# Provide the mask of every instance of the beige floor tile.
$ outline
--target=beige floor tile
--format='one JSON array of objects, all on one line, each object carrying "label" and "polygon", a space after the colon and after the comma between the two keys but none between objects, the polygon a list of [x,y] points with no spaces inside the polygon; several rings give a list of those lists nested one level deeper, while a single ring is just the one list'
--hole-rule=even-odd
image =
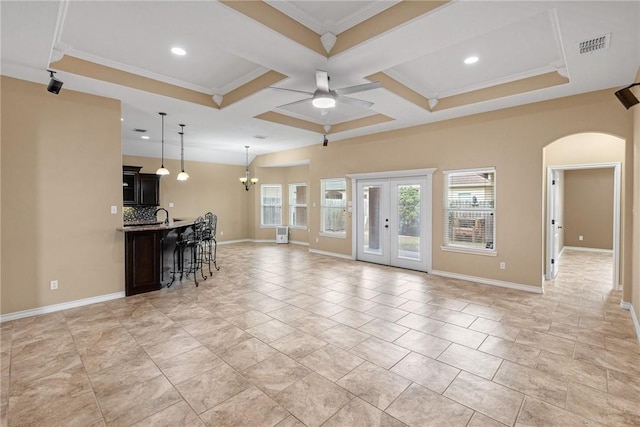
[{"label": "beige floor tile", "polygon": [[[459,311],[463,310],[469,303],[466,302],[444,297],[436,297],[429,301],[429,304],[445,308],[452,310]],[[431,292],[432,296],[435,292]]]},{"label": "beige floor tile", "polygon": [[446,324],[431,333],[431,334],[440,338],[472,348],[477,349],[487,337],[487,334],[474,331],[450,324]]},{"label": "beige floor tile", "polygon": [[343,406],[348,403],[353,396],[345,390],[320,375],[316,373],[312,373],[301,379],[277,394],[275,398],[279,404],[308,426],[312,427],[321,425],[334,414]]},{"label": "beige floor tile", "polygon": [[264,313],[283,307],[287,306],[287,303],[281,300],[269,297],[260,300],[247,303],[247,306],[253,309]]},{"label": "beige floor tile", "polygon": [[[446,324],[441,321],[429,318],[419,314],[411,313],[395,322],[400,325],[422,332],[427,333],[432,333]],[[438,309],[436,308],[434,311]]]},{"label": "beige floor tile", "polygon": [[607,370],[597,365],[582,361],[573,359],[572,357],[561,356],[550,352],[542,351],[538,357],[537,370],[553,375],[557,378],[586,385],[605,392],[607,391]]},{"label": "beige floor tile", "polygon": [[411,383],[410,380],[381,368],[371,363],[365,362],[356,368],[337,382],[337,384],[357,396],[384,411]]},{"label": "beige floor tile", "polygon": [[101,398],[116,393],[125,388],[130,388],[139,383],[150,380],[163,374],[156,365],[146,354],[142,353],[141,356],[130,360],[125,363],[111,366],[99,372],[89,373],[89,377],[97,397]]},{"label": "beige floor tile", "polygon": [[318,315],[312,314],[294,321],[293,324],[296,328],[304,332],[315,336],[323,332],[328,329],[333,327],[337,325],[338,323],[334,321]]},{"label": "beige floor tile", "polygon": [[410,352],[403,348],[380,339],[373,337],[371,337],[352,348],[350,352],[358,356],[386,369],[389,369]]},{"label": "beige floor tile", "polygon": [[102,397],[98,396],[98,400],[105,420],[108,425],[129,425],[141,420],[180,401],[181,399],[180,395],[168,381],[164,376],[160,375],[149,380],[137,383],[108,395]]},{"label": "beige floor tile", "polygon": [[269,343],[292,333],[296,331],[294,328],[278,320],[275,319],[248,329],[246,331],[264,342]]},{"label": "beige floor tile", "polygon": [[[230,324],[206,334],[197,337],[197,341],[208,348],[215,353],[220,353],[237,344],[253,337],[241,329]],[[269,323],[265,323],[265,324],[257,326],[258,328]]]},{"label": "beige floor tile", "polygon": [[[425,302],[415,301],[411,300],[396,308],[403,310],[416,314],[427,317],[434,312],[438,310],[439,307],[434,305],[430,305]],[[428,301],[429,300],[434,297],[429,297]]]},{"label": "beige floor tile", "polygon": [[589,421],[578,415],[526,395],[524,403],[515,425],[518,427],[557,426],[568,427],[583,427],[587,426],[594,427],[597,423]]},{"label": "beige floor tile", "polygon": [[629,370],[632,375],[640,375],[640,355],[628,352],[624,353],[612,351],[597,347],[591,346],[581,343],[576,343],[575,347],[575,351],[573,355],[574,359],[580,360],[599,365],[605,368],[617,370],[624,369]]},{"label": "beige floor tile", "polygon": [[278,353],[270,358],[256,364],[243,371],[242,375],[270,396],[273,397],[279,392],[283,390],[300,379],[312,372],[309,369],[285,355]]},{"label": "beige floor tile", "polygon": [[494,378],[493,381],[523,393],[559,407],[564,408],[567,395],[567,386],[568,382],[557,378],[557,377],[531,368],[519,365],[508,361],[504,361]]},{"label": "beige floor tile", "polygon": [[523,365],[535,368],[537,364],[539,353],[540,355],[541,350],[534,347],[531,347],[502,339],[497,337],[489,336],[482,344],[479,348],[480,351]]},{"label": "beige floor tile", "polygon": [[92,425],[102,420],[102,415],[98,406],[93,392],[89,391],[70,397],[60,394],[51,394],[37,390],[32,390],[32,392],[24,395],[12,395],[7,406],[7,416],[8,426],[69,426],[73,425],[80,426],[87,426]]},{"label": "beige floor tile", "polygon": [[630,352],[640,354],[640,342],[638,341],[638,337],[629,338],[625,339],[616,337],[605,336],[605,347],[607,350],[621,352]]},{"label": "beige floor tile", "polygon": [[216,367],[176,385],[176,388],[198,415],[243,391],[251,387],[251,383],[226,364],[224,363]]},{"label": "beige floor tile", "polygon": [[388,306],[397,307],[409,301],[407,298],[402,297],[384,293],[382,293],[377,296],[371,299],[371,301]]},{"label": "beige floor tile", "polygon": [[390,322],[394,322],[405,316],[410,312],[403,310],[380,304],[366,311],[365,313],[376,317]]},{"label": "beige floor tile", "polygon": [[338,380],[362,363],[364,360],[338,347],[329,344],[300,359],[299,362],[316,372],[334,382]]},{"label": "beige floor tile", "polygon": [[636,426],[640,425],[640,407],[637,401],[631,401],[609,394],[601,392],[579,384],[570,383],[569,385],[566,406],[567,410],[602,424],[614,426]]},{"label": "beige floor tile", "polygon": [[472,410],[460,404],[416,384],[413,384],[396,399],[387,410],[390,415],[411,426],[466,426],[468,422],[473,414]]},{"label": "beige floor tile", "polygon": [[284,300],[286,303],[290,304],[299,308],[304,308],[308,306],[316,304],[322,300],[317,298],[310,295],[301,294]]},{"label": "beige floor tile", "polygon": [[505,310],[497,308],[489,307],[482,305],[472,304],[468,304],[461,312],[484,318],[490,320],[496,321],[500,321],[505,314]]},{"label": "beige floor tile", "polygon": [[68,333],[60,334],[56,333],[55,335],[45,334],[46,338],[36,340],[33,336],[27,340],[19,341],[19,344],[13,339],[11,350],[11,363],[17,362],[24,363],[32,362],[37,363],[42,359],[42,355],[46,355],[49,357],[65,354],[75,349],[73,337]]},{"label": "beige floor tile", "polygon": [[201,343],[181,328],[176,328],[175,333],[171,337],[167,337],[163,341],[155,343],[151,345],[144,345],[142,346],[146,353],[155,361],[159,361],[168,359],[177,355],[201,346]]},{"label": "beige floor tile", "polygon": [[274,318],[255,310],[245,312],[226,318],[227,321],[241,329],[245,330],[250,328],[267,322]]},{"label": "beige floor tile", "polygon": [[409,330],[409,328],[381,319],[374,319],[358,328],[359,330],[384,340],[392,342],[400,337]]},{"label": "beige floor tile", "polygon": [[[7,356],[6,373],[2,377],[2,397],[1,404],[7,404],[10,383],[12,393],[21,393],[35,380],[62,372],[72,372],[79,369],[83,370],[82,362],[76,351],[70,351],[66,353],[56,354],[36,362],[30,359],[22,362],[15,362],[10,365],[11,369],[9,373],[9,361]],[[3,371],[5,367],[3,364]]]},{"label": "beige floor tile", "polygon": [[393,342],[395,344],[434,359],[438,357],[452,342],[413,330],[411,330]]},{"label": "beige floor tile", "polygon": [[339,411],[328,420],[322,427],[405,427],[406,425],[382,411],[359,398],[354,398]]},{"label": "beige floor tile", "polygon": [[491,379],[499,368],[503,360],[501,358],[454,343],[445,350],[437,359],[437,360],[448,364],[460,369],[470,372],[487,379]]},{"label": "beige floor tile", "polygon": [[241,371],[251,366],[276,354],[277,350],[255,338],[250,338],[225,350],[219,354],[220,358],[237,370]]},{"label": "beige floor tile", "polygon": [[445,396],[477,411],[507,425],[513,425],[520,409],[524,396],[523,394],[477,376],[463,371],[451,384],[444,393]]},{"label": "beige floor tile", "polygon": [[501,320],[501,322],[517,327],[539,332],[547,332],[551,325],[551,321],[544,321],[533,316],[526,314],[516,314],[508,310]]},{"label": "beige floor tile", "polygon": [[340,324],[321,333],[317,337],[327,342],[346,350],[350,349],[364,341],[370,337],[370,335],[342,324]]},{"label": "beige floor tile", "polygon": [[254,387],[250,387],[211,409],[201,414],[201,418],[207,426],[237,426],[270,427],[275,425],[289,416],[289,413],[273,400],[261,391]]},{"label": "beige floor tile", "polygon": [[479,412],[475,412],[466,427],[503,427],[506,425],[499,422],[487,416],[482,414]]},{"label": "beige floor tile", "polygon": [[180,354],[171,358],[156,362],[159,367],[172,384],[177,384],[215,367],[223,363],[221,359],[204,346],[202,346]]},{"label": "beige floor tile", "polygon": [[306,427],[304,424],[294,417],[294,416],[290,415],[282,421],[275,426],[276,427]]},{"label": "beige floor tile", "polygon": [[339,292],[333,290],[322,294],[318,296],[319,299],[332,303],[339,303],[343,301],[345,301],[351,298],[352,298],[352,296],[345,293]]},{"label": "beige floor tile", "polygon": [[270,343],[271,346],[295,359],[299,359],[326,345],[326,342],[311,335],[296,330],[295,332]]},{"label": "beige floor tile", "polygon": [[307,307],[305,309],[313,313],[321,316],[328,317],[332,316],[346,309],[345,308],[334,303],[327,301],[322,301],[318,303]]},{"label": "beige floor tile", "polygon": [[311,314],[310,312],[301,308],[291,305],[286,305],[288,306],[281,307],[271,311],[266,312],[268,315],[285,323],[290,324],[296,320],[302,318]]},{"label": "beige floor tile", "polygon": [[572,356],[576,342],[562,338],[547,334],[529,330],[523,329],[517,337],[516,342],[522,344],[534,347],[557,354],[567,356]]},{"label": "beige floor tile", "polygon": [[465,328],[469,327],[476,319],[476,316],[445,308],[440,308],[437,310],[428,317],[438,320],[455,325]]},{"label": "beige floor tile", "polygon": [[434,297],[425,292],[421,292],[417,290],[409,290],[399,295],[402,297],[412,301],[423,303],[425,303],[429,301],[434,298]]},{"label": "beige floor tile", "polygon": [[331,320],[338,322],[353,328],[358,328],[363,325],[376,318],[375,317],[353,309],[347,308],[342,311],[332,316],[331,315]]},{"label": "beige floor tile", "polygon": [[132,427],[168,427],[179,426],[204,427],[205,425],[185,401],[182,400],[177,403],[148,417],[147,418],[132,425]]},{"label": "beige floor tile", "polygon": [[398,374],[438,393],[443,393],[460,372],[460,370],[449,365],[424,356],[416,353],[411,353],[404,358],[391,368],[391,372]]},{"label": "beige floor tile", "polygon": [[515,341],[521,329],[518,327],[507,324],[501,322],[483,318],[479,316],[469,327],[469,329],[487,334],[506,340]]},{"label": "beige floor tile", "polygon": [[377,305],[376,302],[356,297],[351,297],[347,299],[338,303],[340,305],[344,307],[363,312]]},{"label": "beige floor tile", "polygon": [[611,369],[607,370],[607,376],[608,392],[613,395],[633,401],[640,402],[640,375],[631,375]]}]

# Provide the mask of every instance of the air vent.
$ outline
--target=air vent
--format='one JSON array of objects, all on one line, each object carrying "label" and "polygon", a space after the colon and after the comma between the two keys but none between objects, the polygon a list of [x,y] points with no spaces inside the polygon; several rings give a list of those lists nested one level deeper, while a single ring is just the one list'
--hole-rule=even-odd
[{"label": "air vent", "polygon": [[595,51],[609,48],[610,44],[611,33],[600,36],[587,40],[583,41],[579,43],[579,54],[586,54],[591,53]]},{"label": "air vent", "polygon": [[135,128],[133,129],[132,130],[132,131],[140,133],[145,133],[148,131],[145,129]]}]

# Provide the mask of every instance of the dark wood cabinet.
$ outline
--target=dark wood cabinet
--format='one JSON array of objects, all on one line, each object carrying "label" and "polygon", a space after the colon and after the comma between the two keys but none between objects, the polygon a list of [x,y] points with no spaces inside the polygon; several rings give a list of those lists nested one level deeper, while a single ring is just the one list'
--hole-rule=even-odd
[{"label": "dark wood cabinet", "polygon": [[160,289],[161,285],[162,261],[162,231],[155,231],[150,231],[130,232],[126,233],[125,254],[125,294],[128,296]]},{"label": "dark wood cabinet", "polygon": [[159,176],[155,174],[144,174],[140,173],[139,176],[139,199],[138,203],[141,205],[150,206],[159,206]]},{"label": "dark wood cabinet", "polygon": [[123,206],[159,206],[159,176],[155,174],[138,173],[142,167],[132,166],[123,166]]}]

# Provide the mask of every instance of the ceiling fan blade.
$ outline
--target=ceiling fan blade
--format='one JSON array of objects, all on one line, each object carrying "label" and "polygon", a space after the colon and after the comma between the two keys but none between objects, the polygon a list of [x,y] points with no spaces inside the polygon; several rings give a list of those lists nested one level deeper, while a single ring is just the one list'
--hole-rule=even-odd
[{"label": "ceiling fan blade", "polygon": [[354,93],[366,91],[376,89],[382,87],[382,84],[379,82],[373,82],[364,84],[351,86],[335,90],[336,94],[343,95]]},{"label": "ceiling fan blade", "polygon": [[339,103],[340,102],[348,104],[360,106],[366,108],[370,108],[375,103],[367,101],[353,98],[349,97],[341,96],[337,98]]},{"label": "ceiling fan blade", "polygon": [[312,98],[306,98],[301,100],[285,104],[278,106],[275,108],[280,108],[287,107],[299,104],[306,103],[312,100],[310,99]]},{"label": "ceiling fan blade", "polygon": [[268,88],[277,90],[282,91],[298,93],[302,93],[308,95],[313,95],[313,92],[304,91],[292,89],[269,86],[268,87]]},{"label": "ceiling fan blade", "polygon": [[317,89],[323,92],[329,92],[329,80],[328,73],[325,71],[320,70],[316,70],[316,81]]}]

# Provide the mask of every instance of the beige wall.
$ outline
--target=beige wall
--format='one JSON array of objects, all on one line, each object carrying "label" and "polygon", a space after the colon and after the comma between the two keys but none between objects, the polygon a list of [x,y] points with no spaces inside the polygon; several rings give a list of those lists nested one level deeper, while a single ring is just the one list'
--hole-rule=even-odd
[{"label": "beige wall", "polygon": [[[257,157],[253,163],[254,168],[309,159],[310,202],[319,201],[319,182],[321,178],[341,177],[351,173],[375,172],[434,167],[438,169],[433,178],[433,269],[539,287],[542,281],[544,236],[543,231],[543,147],[563,137],[589,131],[619,136],[628,142],[625,153],[628,158],[633,133],[631,117],[621,108],[611,89],[597,92],[524,106],[365,137],[332,142],[326,147],[316,146]],[[497,193],[496,214],[497,220],[496,257],[446,252],[441,250],[443,221],[443,188],[442,171],[448,169],[473,168],[495,166],[497,171]],[[310,207],[310,249],[351,255],[351,228],[349,223],[346,239],[335,239],[319,236],[319,208]],[[623,232],[630,229],[630,204],[624,206]],[[624,283],[630,280],[631,266],[627,261],[623,276]],[[623,181],[629,181],[630,169],[623,171]],[[500,261],[506,262],[506,270],[499,270]],[[622,257],[630,259],[630,249]]]},{"label": "beige wall", "polygon": [[[248,239],[248,223],[249,215],[248,200],[249,196],[239,182],[239,178],[244,175],[244,166],[218,164],[190,161],[185,161],[185,170],[190,176],[189,180],[182,182],[176,180],[177,175],[180,171],[180,160],[165,159],[164,164],[170,170],[171,174],[160,179],[160,206],[168,210],[171,218],[194,218],[201,216],[210,211],[218,215],[217,234],[218,242]],[[123,156],[122,161],[124,165],[142,166],[141,173],[154,173],[160,165],[160,159],[154,158],[131,156]],[[170,208],[168,203],[173,203],[174,207]]]},{"label": "beige wall", "polygon": [[[565,196],[563,230],[564,228],[564,244],[568,246],[613,250],[613,219],[614,187],[614,168],[600,168],[598,169],[590,169],[568,170],[564,172],[564,186]],[[583,240],[579,240],[579,236],[583,236]]]},{"label": "beige wall", "polygon": [[[624,292],[624,301],[632,303],[636,316],[640,317],[640,105],[631,108],[630,116],[632,117],[634,130],[633,143],[633,205],[634,209],[633,224],[633,256],[632,260],[633,270],[633,278],[631,284],[631,293]],[[634,92],[635,96],[640,98],[640,91],[638,87],[634,87]],[[639,68],[635,81],[640,81],[640,70]],[[640,339],[640,334],[637,338]]]},{"label": "beige wall", "polygon": [[[124,291],[124,255],[123,234],[115,229],[122,224],[121,215],[110,214],[110,206],[117,206],[120,213],[122,202],[121,177],[120,102],[63,89],[58,96],[48,93],[44,85],[2,77],[1,160],[2,269],[1,310],[3,314],[117,292]],[[49,281],[59,280],[59,290],[49,290]]]}]

